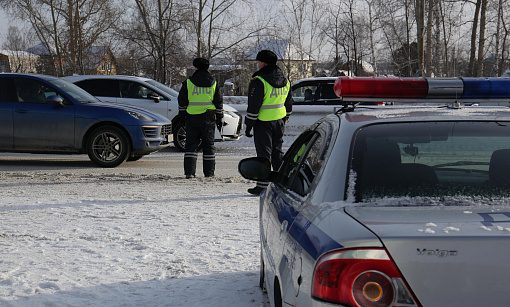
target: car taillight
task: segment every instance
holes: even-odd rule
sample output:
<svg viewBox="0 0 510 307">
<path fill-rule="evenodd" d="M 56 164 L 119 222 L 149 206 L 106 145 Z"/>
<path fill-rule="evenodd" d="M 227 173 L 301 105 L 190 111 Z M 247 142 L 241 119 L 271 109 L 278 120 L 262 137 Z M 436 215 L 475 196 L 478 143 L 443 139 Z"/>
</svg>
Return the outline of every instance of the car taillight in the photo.
<svg viewBox="0 0 510 307">
<path fill-rule="evenodd" d="M 418 306 L 404 282 L 400 273 L 384 249 L 347 249 L 325 255 L 319 260 L 314 271 L 312 290 L 312 296 L 317 299 L 329 302 L 361 307 Z"/>
</svg>

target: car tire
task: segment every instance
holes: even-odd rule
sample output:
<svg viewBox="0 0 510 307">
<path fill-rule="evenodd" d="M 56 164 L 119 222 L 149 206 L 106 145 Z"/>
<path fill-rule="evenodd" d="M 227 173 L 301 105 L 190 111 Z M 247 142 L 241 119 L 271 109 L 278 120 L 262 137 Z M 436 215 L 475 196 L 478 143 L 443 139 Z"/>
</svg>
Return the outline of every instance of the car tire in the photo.
<svg viewBox="0 0 510 307">
<path fill-rule="evenodd" d="M 183 152 L 185 151 L 186 137 L 186 130 L 184 125 L 179 122 L 175 126 L 173 132 L 174 141 L 174 145 L 179 151 Z M 198 148 L 200 150 L 202 146 L 200 141 Z"/>
<path fill-rule="evenodd" d="M 283 307 L 283 301 L 282 297 L 281 290 L 278 278 L 275 278 L 274 287 L 274 306 L 277 307 Z"/>
<path fill-rule="evenodd" d="M 265 282 L 265 266 L 262 255 L 262 250 L 261 248 L 260 263 L 259 282 L 259 286 L 264 293 L 267 293 Z"/>
<path fill-rule="evenodd" d="M 131 146 L 128 138 L 125 132 L 118 128 L 113 126 L 104 126 L 96 129 L 89 135 L 87 142 L 87 152 L 91 161 L 100 166 L 110 168 L 115 167 L 126 161 L 131 151 Z"/>
</svg>

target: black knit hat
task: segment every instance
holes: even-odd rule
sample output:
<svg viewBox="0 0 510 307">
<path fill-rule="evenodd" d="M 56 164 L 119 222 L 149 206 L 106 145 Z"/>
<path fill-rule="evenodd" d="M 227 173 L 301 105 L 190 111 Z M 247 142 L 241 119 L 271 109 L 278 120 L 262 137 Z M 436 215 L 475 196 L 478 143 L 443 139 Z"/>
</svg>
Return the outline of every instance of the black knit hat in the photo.
<svg viewBox="0 0 510 307">
<path fill-rule="evenodd" d="M 262 50 L 257 54 L 256 59 L 258 61 L 260 61 L 269 64 L 276 64 L 278 59 L 276 54 L 273 52 L 269 50 Z"/>
<path fill-rule="evenodd" d="M 200 70 L 208 70 L 210 65 L 208 60 L 203 58 L 195 58 L 193 61 L 193 66 Z"/>
</svg>

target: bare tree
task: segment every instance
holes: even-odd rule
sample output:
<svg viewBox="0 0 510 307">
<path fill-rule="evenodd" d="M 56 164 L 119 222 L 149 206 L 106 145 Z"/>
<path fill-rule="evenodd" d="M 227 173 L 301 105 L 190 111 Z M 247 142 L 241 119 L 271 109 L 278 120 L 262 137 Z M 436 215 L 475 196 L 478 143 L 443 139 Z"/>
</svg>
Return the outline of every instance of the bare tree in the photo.
<svg viewBox="0 0 510 307">
<path fill-rule="evenodd" d="M 187 20 L 186 7 L 182 1 L 145 0 L 135 0 L 136 8 L 130 21 L 126 21 L 125 26 L 119 29 L 119 31 L 124 39 L 133 44 L 138 51 L 136 56 L 138 61 L 143 61 L 144 58 L 150 58 L 152 63 L 151 76 L 155 79 L 163 83 L 167 83 L 169 78 L 169 61 L 179 57 L 180 32 L 184 28 L 183 23 Z"/>
<path fill-rule="evenodd" d="M 425 69 L 425 55 L 424 57 L 425 47 L 424 43 L 425 29 L 424 23 L 425 17 L 425 0 L 416 0 L 415 15 L 417 27 L 417 40 L 419 71 L 419 75 L 423 76 Z"/>
<path fill-rule="evenodd" d="M 84 73 L 91 59 L 91 47 L 102 40 L 118 18 L 120 10 L 115 9 L 113 1 L 108 0 L 1 0 L 0 4 L 21 19 L 28 20 L 47 52 L 54 69 L 53 74 L 63 75 L 64 61 L 68 68 L 68 73 Z"/>
<path fill-rule="evenodd" d="M 251 2 L 248 0 L 187 0 L 191 13 L 190 33 L 192 32 L 196 41 L 196 48 L 193 52 L 198 56 L 212 58 L 231 50 L 243 42 L 257 36 L 268 27 L 268 22 L 258 26 L 253 20 L 255 8 L 251 7 Z M 250 19 L 250 22 L 245 22 Z"/>
</svg>

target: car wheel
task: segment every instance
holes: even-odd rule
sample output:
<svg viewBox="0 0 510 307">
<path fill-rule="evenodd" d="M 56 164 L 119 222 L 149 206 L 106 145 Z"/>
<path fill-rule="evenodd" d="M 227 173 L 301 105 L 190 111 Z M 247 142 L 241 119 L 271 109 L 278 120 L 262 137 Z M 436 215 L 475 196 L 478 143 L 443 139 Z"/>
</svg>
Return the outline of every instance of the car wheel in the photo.
<svg viewBox="0 0 510 307">
<path fill-rule="evenodd" d="M 180 123 L 179 123 L 175 126 L 173 134 L 174 138 L 174 146 L 179 150 L 183 152 L 185 151 L 186 137 L 186 131 L 185 126 Z M 197 149 L 201 149 L 201 141 Z"/>
<path fill-rule="evenodd" d="M 281 307 L 283 306 L 283 302 L 281 292 L 280 286 L 278 278 L 275 278 L 274 287 L 274 306 L 277 307 Z"/>
<path fill-rule="evenodd" d="M 115 167 L 123 163 L 128 157 L 131 150 L 127 135 L 121 129 L 111 126 L 103 126 L 105 127 L 100 127 L 93 131 L 90 135 L 87 142 L 87 150 L 89 158 L 98 165 L 102 167 Z"/>
<path fill-rule="evenodd" d="M 134 155 L 136 156 L 132 156 L 128 157 L 127 161 L 133 162 L 131 161 L 137 161 L 143 157 L 143 155 Z"/>
</svg>

